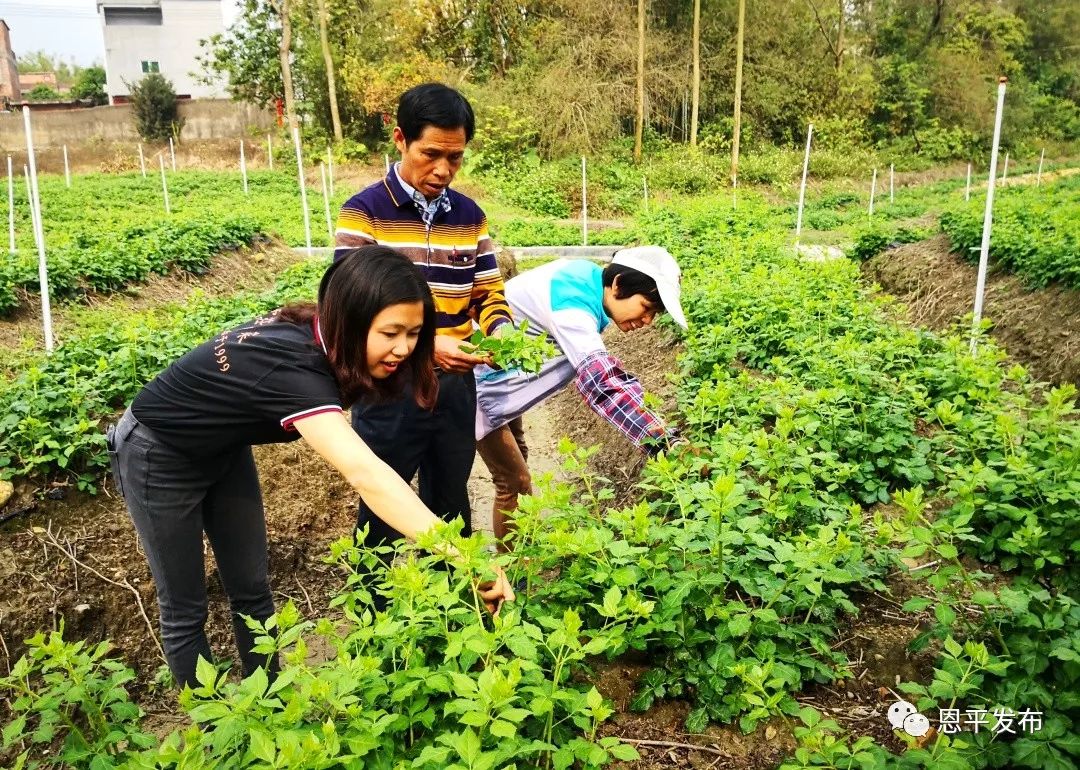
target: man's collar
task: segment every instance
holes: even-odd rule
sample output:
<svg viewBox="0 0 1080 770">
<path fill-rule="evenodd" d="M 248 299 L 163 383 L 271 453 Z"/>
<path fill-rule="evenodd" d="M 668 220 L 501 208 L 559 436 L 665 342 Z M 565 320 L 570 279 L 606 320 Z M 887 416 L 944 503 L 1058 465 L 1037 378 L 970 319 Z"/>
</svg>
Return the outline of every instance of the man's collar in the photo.
<svg viewBox="0 0 1080 770">
<path fill-rule="evenodd" d="M 398 163 L 395 163 L 385 177 L 384 182 L 391 199 L 395 206 L 400 207 L 408 206 L 413 204 L 412 197 L 412 187 L 407 185 L 400 177 L 397 171 Z"/>
<path fill-rule="evenodd" d="M 415 197 L 416 189 L 403 179 L 400 173 L 400 161 L 393 163 L 391 169 L 391 173 L 395 178 L 399 186 L 405 194 L 405 200 L 412 201 Z"/>
</svg>

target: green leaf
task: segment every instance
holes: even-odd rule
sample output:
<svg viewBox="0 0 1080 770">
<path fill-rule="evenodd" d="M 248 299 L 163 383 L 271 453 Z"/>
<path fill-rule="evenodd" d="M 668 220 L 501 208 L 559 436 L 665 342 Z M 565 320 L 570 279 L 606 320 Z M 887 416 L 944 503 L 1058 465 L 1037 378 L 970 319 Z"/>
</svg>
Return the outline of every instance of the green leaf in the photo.
<svg viewBox="0 0 1080 770">
<path fill-rule="evenodd" d="M 935 616 L 939 623 L 944 626 L 951 627 L 955 623 L 957 618 L 956 614 L 948 605 L 938 604 L 935 608 Z"/>
<path fill-rule="evenodd" d="M 640 759 L 640 755 L 633 746 L 624 743 L 620 743 L 606 748 L 610 755 L 617 760 L 626 762 L 635 761 Z"/>
<path fill-rule="evenodd" d="M 274 741 L 268 734 L 258 728 L 254 728 L 249 731 L 250 749 L 255 757 L 269 764 L 273 765 L 276 755 L 276 749 Z"/>
<path fill-rule="evenodd" d="M 488 729 L 491 734 L 501 738 L 513 738 L 516 734 L 517 729 L 515 725 L 510 722 L 496 719 L 489 725 Z"/>
<path fill-rule="evenodd" d="M 923 611 L 933 604 L 933 600 L 923 597 L 912 597 L 903 604 L 902 611 L 915 613 Z"/>
<path fill-rule="evenodd" d="M 199 655 L 196 666 L 196 680 L 204 687 L 213 692 L 217 681 L 218 675 L 217 669 L 212 663 Z"/>
</svg>

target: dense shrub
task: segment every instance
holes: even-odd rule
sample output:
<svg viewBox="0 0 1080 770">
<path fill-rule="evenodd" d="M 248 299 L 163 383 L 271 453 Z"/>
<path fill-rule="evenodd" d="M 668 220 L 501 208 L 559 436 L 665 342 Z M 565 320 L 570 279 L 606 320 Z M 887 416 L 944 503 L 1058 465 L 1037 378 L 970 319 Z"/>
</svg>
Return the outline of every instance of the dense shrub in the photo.
<svg viewBox="0 0 1080 770">
<path fill-rule="evenodd" d="M 159 73 L 150 73 L 134 84 L 130 86 L 130 96 L 136 119 L 136 126 L 140 136 L 149 141 L 164 141 L 179 133 L 180 124 L 176 102 L 176 94 L 171 82 Z"/>
</svg>

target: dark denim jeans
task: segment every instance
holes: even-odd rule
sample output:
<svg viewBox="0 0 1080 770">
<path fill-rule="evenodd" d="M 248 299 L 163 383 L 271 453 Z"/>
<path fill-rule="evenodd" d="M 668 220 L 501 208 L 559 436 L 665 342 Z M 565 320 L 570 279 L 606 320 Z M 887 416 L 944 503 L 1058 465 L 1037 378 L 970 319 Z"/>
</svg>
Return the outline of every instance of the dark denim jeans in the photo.
<svg viewBox="0 0 1080 770">
<path fill-rule="evenodd" d="M 421 500 L 437 515 L 448 521 L 460 515 L 465 521 L 465 534 L 471 533 L 471 509 L 467 486 L 475 456 L 476 385 L 472 372 L 463 375 L 439 373 L 439 397 L 433 410 L 424 410 L 417 406 L 409 390 L 403 399 L 381 404 L 355 404 L 352 409 L 352 426 L 373 451 L 408 483 L 419 472 L 419 492 Z M 366 544 L 372 546 L 390 543 L 402 537 L 400 533 L 384 524 L 362 500 L 359 505 L 357 527 L 370 526 Z"/>
<path fill-rule="evenodd" d="M 138 422 L 128 409 L 115 427 L 109 429 L 108 444 L 114 482 L 123 496 L 147 558 L 155 583 L 159 605 L 162 640 L 167 662 L 178 685 L 196 685 L 195 673 L 198 657 L 212 658 L 204 628 L 208 612 L 203 539 L 204 531 L 215 555 L 218 571 L 229 600 L 236 639 L 245 676 L 261 665 L 276 673 L 277 661 L 252 653 L 254 639 L 240 615 L 264 620 L 275 612 L 269 584 L 266 526 L 257 473 L 250 446 L 210 458 L 193 458 L 172 448 L 150 429 Z"/>
</svg>

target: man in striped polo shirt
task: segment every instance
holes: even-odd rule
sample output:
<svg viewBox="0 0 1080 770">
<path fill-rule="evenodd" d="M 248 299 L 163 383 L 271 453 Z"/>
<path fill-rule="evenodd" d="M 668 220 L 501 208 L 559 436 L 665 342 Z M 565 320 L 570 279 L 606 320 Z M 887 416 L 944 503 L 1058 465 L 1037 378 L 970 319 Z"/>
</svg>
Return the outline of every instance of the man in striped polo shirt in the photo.
<svg viewBox="0 0 1080 770">
<path fill-rule="evenodd" d="M 352 410 L 352 425 L 372 450 L 408 482 L 419 472 L 420 496 L 428 507 L 446 520 L 462 515 L 467 533 L 471 528 L 467 484 L 475 454 L 474 434 L 476 391 L 472 368 L 486 361 L 461 348 L 473 331 L 473 318 L 488 336 L 512 319 L 484 213 L 474 201 L 449 187 L 462 163 L 465 147 L 475 133 L 473 109 L 460 93 L 442 84 L 430 83 L 411 88 L 400 97 L 393 137 L 401 158 L 384 178 L 351 197 L 341 209 L 336 232 L 336 258 L 359 245 L 377 243 L 399 249 L 424 272 L 435 301 L 437 318 L 435 361 L 439 375 L 439 398 L 433 411 L 420 410 L 411 397 L 389 403 L 357 403 Z M 361 500 L 357 526 L 369 525 L 368 545 L 375 545 L 398 539 L 400 534 L 388 527 Z"/>
</svg>

